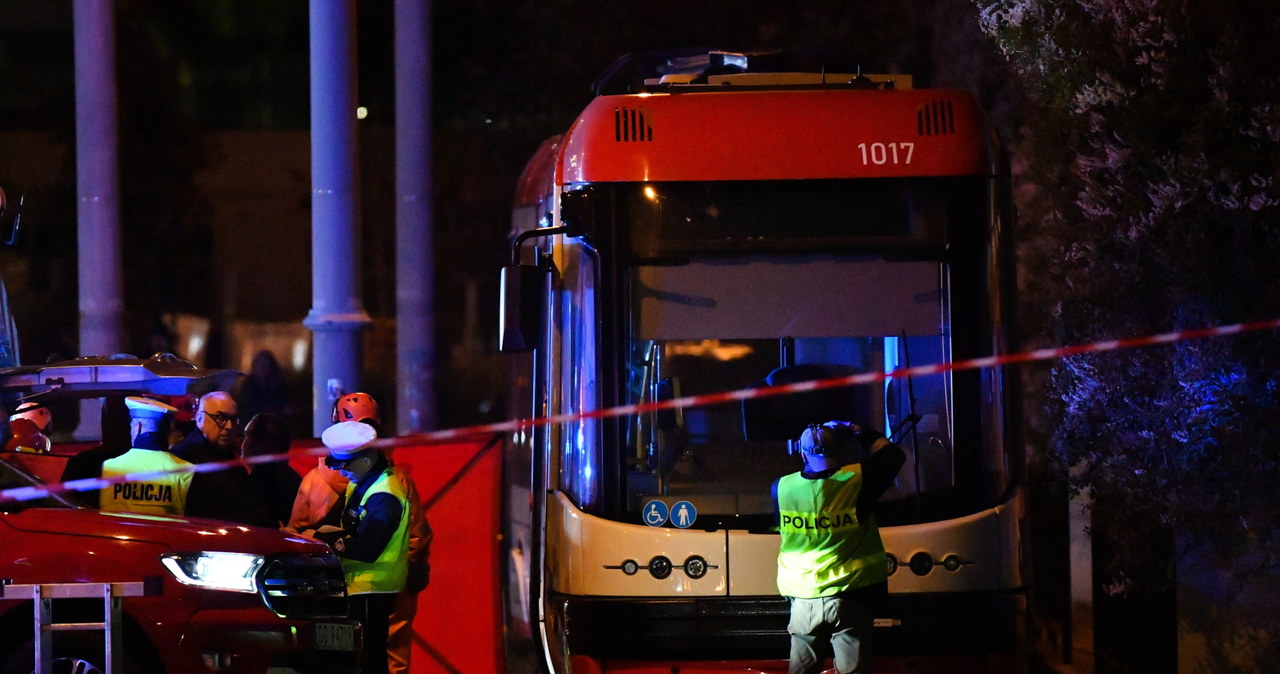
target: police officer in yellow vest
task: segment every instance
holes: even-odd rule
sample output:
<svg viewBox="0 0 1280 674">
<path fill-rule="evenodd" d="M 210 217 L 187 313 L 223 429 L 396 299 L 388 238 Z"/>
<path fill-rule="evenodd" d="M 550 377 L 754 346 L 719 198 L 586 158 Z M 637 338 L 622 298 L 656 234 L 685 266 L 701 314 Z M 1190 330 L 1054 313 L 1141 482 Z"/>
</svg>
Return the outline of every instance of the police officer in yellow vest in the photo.
<svg viewBox="0 0 1280 674">
<path fill-rule="evenodd" d="M 779 515 L 780 547 L 777 563 L 779 592 L 791 600 L 789 631 L 791 635 L 789 674 L 816 674 L 822 670 L 823 657 L 829 640 L 838 673 L 871 673 L 871 636 L 874 606 L 879 598 L 887 594 L 887 559 L 872 510 L 876 502 L 891 486 L 905 460 L 905 453 L 876 430 L 846 422 L 832 421 L 804 429 L 798 447 L 805 466 L 801 471 L 781 477 L 774 485 L 774 496 Z M 866 454 L 859 463 L 847 463 L 859 444 Z"/>
<path fill-rule="evenodd" d="M 373 445 L 377 431 L 368 424 L 356 421 L 342 421 L 326 429 L 321 438 L 328 450 L 325 464 L 348 479 L 340 527 L 324 526 L 316 531 L 315 537 L 328 543 L 342 560 L 353 616 L 361 621 L 363 629 L 362 673 L 386 673 L 388 664 L 387 645 L 389 621 L 399 593 L 405 586 L 408 572 L 409 526 L 409 500 L 406 487 L 383 454 Z"/>
<path fill-rule="evenodd" d="M 183 515 L 193 472 L 181 472 L 192 465 L 168 452 L 168 437 L 176 408 L 158 401 L 141 397 L 128 397 L 125 401 L 130 417 L 131 449 L 123 454 L 103 462 L 101 473 L 102 478 L 114 478 L 136 474 L 146 474 L 112 483 L 102 488 L 99 495 L 100 508 L 105 511 L 132 512 L 154 514 Z"/>
</svg>

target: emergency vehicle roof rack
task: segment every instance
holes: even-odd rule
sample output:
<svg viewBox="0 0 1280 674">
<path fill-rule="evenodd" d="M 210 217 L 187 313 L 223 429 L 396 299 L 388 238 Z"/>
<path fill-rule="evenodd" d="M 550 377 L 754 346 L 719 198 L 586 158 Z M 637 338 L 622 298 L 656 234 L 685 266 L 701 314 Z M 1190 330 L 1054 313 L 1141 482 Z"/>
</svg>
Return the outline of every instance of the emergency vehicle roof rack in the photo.
<svg viewBox="0 0 1280 674">
<path fill-rule="evenodd" d="M 83 357 L 38 365 L 0 368 L 0 399 L 21 397 L 25 400 L 96 397 L 108 392 L 136 395 L 150 394 L 165 395 L 197 395 L 214 390 L 229 390 L 244 373 L 234 370 L 199 368 L 188 361 L 168 353 L 158 353 L 148 358 L 139 358 L 128 354 Z"/>
</svg>

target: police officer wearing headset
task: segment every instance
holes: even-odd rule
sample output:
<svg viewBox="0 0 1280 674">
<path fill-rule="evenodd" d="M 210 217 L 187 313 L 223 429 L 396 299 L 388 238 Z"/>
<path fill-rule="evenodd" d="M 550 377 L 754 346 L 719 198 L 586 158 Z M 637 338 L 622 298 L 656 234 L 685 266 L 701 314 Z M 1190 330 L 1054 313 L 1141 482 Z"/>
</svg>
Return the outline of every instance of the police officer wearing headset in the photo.
<svg viewBox="0 0 1280 674">
<path fill-rule="evenodd" d="M 409 527 L 409 500 L 406 487 L 383 453 L 373 446 L 377 431 L 368 424 L 357 421 L 342 421 L 323 431 L 321 439 L 329 451 L 325 463 L 349 480 L 340 526 L 322 525 L 313 535 L 330 545 L 342 560 L 353 616 L 363 624 L 363 648 L 361 656 L 361 673 L 387 673 L 387 644 L 389 621 L 398 595 L 405 586 L 408 573 Z"/>
<path fill-rule="evenodd" d="M 777 583 L 780 594 L 791 599 L 789 630 L 791 637 L 789 674 L 817 674 L 822 668 L 822 651 L 829 640 L 839 674 L 871 672 L 871 635 L 875 603 L 887 593 L 887 558 L 872 509 L 878 500 L 889 489 L 905 461 L 905 452 L 876 430 L 846 422 L 832 421 L 807 427 L 798 441 L 804 469 L 781 478 L 774 484 L 774 497 L 778 510 L 781 539 L 777 565 Z M 844 463 L 859 446 L 865 453 L 862 462 Z"/>
</svg>

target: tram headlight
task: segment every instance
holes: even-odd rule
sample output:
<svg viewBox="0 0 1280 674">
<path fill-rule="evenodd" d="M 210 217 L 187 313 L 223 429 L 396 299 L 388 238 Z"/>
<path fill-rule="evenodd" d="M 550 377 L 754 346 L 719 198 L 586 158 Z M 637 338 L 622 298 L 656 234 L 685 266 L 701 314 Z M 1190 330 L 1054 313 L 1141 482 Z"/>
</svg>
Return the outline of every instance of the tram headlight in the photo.
<svg viewBox="0 0 1280 674">
<path fill-rule="evenodd" d="M 695 580 L 701 578 L 707 573 L 708 565 L 705 559 L 699 556 L 695 555 L 685 560 L 683 568 L 687 576 Z"/>
<path fill-rule="evenodd" d="M 924 576 L 930 573 L 935 563 L 931 555 L 926 552 L 917 552 L 909 559 L 909 567 L 913 573 L 919 576 Z"/>
<path fill-rule="evenodd" d="M 962 559 L 958 556 L 953 554 L 947 556 L 942 560 L 942 564 L 945 569 L 953 572 L 958 570 L 964 563 Z"/>
<path fill-rule="evenodd" d="M 655 578 L 660 580 L 668 577 L 671 573 L 673 566 L 670 560 L 663 556 L 656 556 L 650 560 L 648 567 L 650 574 Z"/>
<path fill-rule="evenodd" d="M 899 562 L 895 555 L 888 553 L 886 554 L 887 560 L 887 573 L 890 577 L 898 570 Z"/>
</svg>

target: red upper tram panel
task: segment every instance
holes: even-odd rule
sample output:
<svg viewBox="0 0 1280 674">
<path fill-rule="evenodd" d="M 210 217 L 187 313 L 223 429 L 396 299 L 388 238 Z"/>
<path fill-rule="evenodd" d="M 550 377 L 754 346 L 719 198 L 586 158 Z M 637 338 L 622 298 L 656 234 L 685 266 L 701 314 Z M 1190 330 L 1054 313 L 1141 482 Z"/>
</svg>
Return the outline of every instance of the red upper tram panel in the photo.
<svg viewBox="0 0 1280 674">
<path fill-rule="evenodd" d="M 700 72 L 676 62 L 667 69 L 677 72 L 644 79 L 642 86 L 630 85 L 626 93 L 601 92 L 577 119 L 561 143 L 555 183 L 562 185 L 604 182 L 803 179 L 987 175 L 996 173 L 999 160 L 990 123 L 970 93 L 960 90 L 911 88 L 911 76 L 794 72 L 753 72 L 751 61 L 759 56 L 713 52 L 697 58 L 712 62 Z"/>
</svg>

